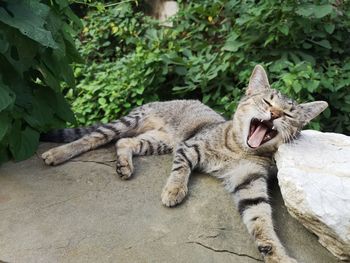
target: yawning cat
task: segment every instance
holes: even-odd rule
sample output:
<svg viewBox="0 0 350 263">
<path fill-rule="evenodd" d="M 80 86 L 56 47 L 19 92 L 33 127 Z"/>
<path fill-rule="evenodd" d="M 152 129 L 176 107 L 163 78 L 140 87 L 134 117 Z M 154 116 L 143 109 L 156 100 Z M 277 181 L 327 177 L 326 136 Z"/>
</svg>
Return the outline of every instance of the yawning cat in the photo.
<svg viewBox="0 0 350 263">
<path fill-rule="evenodd" d="M 258 65 L 252 73 L 246 93 L 240 102 L 232 120 L 226 120 L 220 115 L 200 102 L 193 100 L 179 100 L 150 103 L 132 110 L 129 115 L 107 124 L 91 126 L 92 127 L 59 130 L 42 136 L 42 140 L 69 143 L 52 149 L 42 154 L 45 164 L 57 165 L 85 152 L 115 140 L 117 157 L 116 172 L 123 179 L 128 179 L 134 171 L 132 156 L 174 153 L 172 171 L 162 192 L 161 199 L 164 205 L 170 207 L 182 202 L 188 191 L 188 181 L 193 169 L 197 169 L 210 174 L 223 180 L 228 191 L 232 193 L 238 210 L 249 232 L 255 241 L 266 262 L 292 263 L 296 261 L 287 255 L 274 230 L 267 188 L 267 182 L 270 167 L 274 165 L 272 158 L 279 145 L 290 141 L 296 137 L 303 126 L 323 111 L 327 106 L 327 102 L 321 101 L 299 104 L 283 95 L 279 91 L 271 89 L 264 69 Z"/>
</svg>

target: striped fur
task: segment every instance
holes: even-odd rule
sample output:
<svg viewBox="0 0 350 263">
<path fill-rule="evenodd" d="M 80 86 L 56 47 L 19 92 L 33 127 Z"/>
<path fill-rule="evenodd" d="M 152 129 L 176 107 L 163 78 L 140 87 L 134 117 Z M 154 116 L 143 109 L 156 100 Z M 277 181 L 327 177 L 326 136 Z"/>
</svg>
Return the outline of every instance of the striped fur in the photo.
<svg viewBox="0 0 350 263">
<path fill-rule="evenodd" d="M 274 165 L 272 159 L 273 154 L 281 143 L 288 142 L 294 138 L 303 126 L 325 109 L 327 105 L 324 101 L 298 105 L 275 90 L 269 88 L 266 74 L 262 66 L 257 66 L 252 74 L 245 97 L 241 101 L 232 119 L 227 121 L 218 114 L 198 101 L 190 100 L 180 100 L 150 103 L 135 109 L 128 115 L 110 123 L 86 128 L 66 129 L 43 135 L 43 139 L 70 143 L 54 148 L 44 153 L 42 157 L 47 165 L 56 165 L 62 163 L 80 154 L 111 142 L 115 140 L 117 156 L 116 172 L 123 179 L 129 179 L 134 170 L 132 159 L 135 156 L 173 153 L 174 157 L 171 173 L 161 194 L 162 203 L 166 206 L 171 207 L 181 203 L 187 194 L 189 177 L 194 169 L 198 169 L 222 179 L 233 198 L 247 228 L 257 245 L 266 262 L 272 263 L 276 262 L 291 263 L 296 261 L 287 255 L 274 230 L 267 187 L 268 173 L 269 168 Z M 269 120 L 273 115 L 278 115 L 273 121 L 273 125 L 277 128 L 278 134 L 274 138 L 254 149 L 248 146 L 247 139 L 250 128 L 250 123 L 253 118 Z"/>
</svg>

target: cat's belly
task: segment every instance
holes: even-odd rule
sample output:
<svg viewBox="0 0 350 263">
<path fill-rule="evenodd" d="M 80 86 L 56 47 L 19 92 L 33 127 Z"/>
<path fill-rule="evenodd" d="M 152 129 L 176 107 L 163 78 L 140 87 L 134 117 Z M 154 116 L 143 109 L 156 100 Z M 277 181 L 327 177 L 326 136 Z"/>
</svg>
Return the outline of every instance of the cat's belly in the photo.
<svg viewBox="0 0 350 263">
<path fill-rule="evenodd" d="M 239 161 L 239 160 L 231 158 L 223 159 L 225 160 L 219 159 L 214 158 L 212 159 L 207 159 L 205 163 L 201 166 L 201 171 L 211 174 L 216 177 L 220 177 L 219 174 L 220 174 L 225 170 L 229 170 L 233 168 Z"/>
<path fill-rule="evenodd" d="M 201 170 L 206 173 L 217 178 L 221 179 L 225 179 L 232 178 L 229 180 L 238 180 L 248 174 L 255 173 L 265 173 L 269 166 L 268 163 L 262 162 L 256 162 L 245 158 L 235 159 L 232 158 L 224 161 L 219 161 L 213 160 L 209 161 L 203 166 Z"/>
</svg>

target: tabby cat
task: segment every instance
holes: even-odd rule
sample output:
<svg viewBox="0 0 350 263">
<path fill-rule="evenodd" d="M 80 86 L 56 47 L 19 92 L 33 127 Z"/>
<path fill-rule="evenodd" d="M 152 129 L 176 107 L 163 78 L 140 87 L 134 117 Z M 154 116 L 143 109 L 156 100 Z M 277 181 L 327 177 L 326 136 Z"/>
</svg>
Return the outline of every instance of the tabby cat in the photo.
<svg viewBox="0 0 350 263">
<path fill-rule="evenodd" d="M 192 170 L 197 169 L 223 180 L 228 191 L 232 194 L 239 212 L 250 234 L 254 239 L 259 250 L 267 263 L 277 262 L 288 263 L 297 261 L 288 256 L 274 230 L 267 188 L 269 169 L 274 165 L 272 157 L 280 144 L 289 142 L 297 136 L 302 127 L 319 114 L 327 107 L 327 102 L 321 101 L 299 104 L 283 95 L 278 91 L 270 88 L 267 76 L 263 67 L 257 65 L 252 73 L 246 93 L 240 102 L 232 120 L 226 120 L 220 115 L 200 102 L 193 100 L 179 100 L 150 103 L 132 110 L 129 115 L 107 124 L 91 126 L 86 128 L 64 129 L 43 135 L 43 140 L 70 143 L 51 149 L 41 155 L 47 165 L 57 165 L 85 152 L 96 148 L 112 141 L 116 141 L 116 172 L 123 179 L 129 179 L 134 170 L 132 156 L 174 153 L 171 173 L 161 194 L 161 202 L 168 207 L 172 207 L 182 202 L 188 191 L 188 182 Z"/>
</svg>

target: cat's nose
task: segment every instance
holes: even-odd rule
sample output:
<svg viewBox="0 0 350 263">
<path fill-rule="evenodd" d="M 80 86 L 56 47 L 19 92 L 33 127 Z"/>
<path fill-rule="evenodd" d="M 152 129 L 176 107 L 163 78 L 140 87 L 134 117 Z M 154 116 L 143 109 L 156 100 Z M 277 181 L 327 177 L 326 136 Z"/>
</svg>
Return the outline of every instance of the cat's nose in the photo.
<svg viewBox="0 0 350 263">
<path fill-rule="evenodd" d="M 271 114 L 271 119 L 273 120 L 281 117 L 283 113 L 281 110 L 275 108 L 271 108 L 270 110 Z"/>
</svg>

